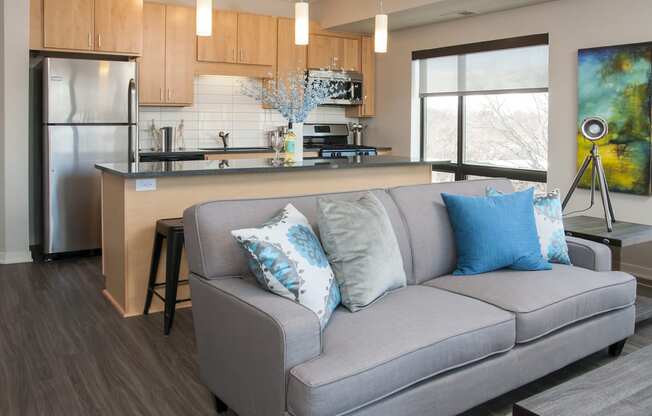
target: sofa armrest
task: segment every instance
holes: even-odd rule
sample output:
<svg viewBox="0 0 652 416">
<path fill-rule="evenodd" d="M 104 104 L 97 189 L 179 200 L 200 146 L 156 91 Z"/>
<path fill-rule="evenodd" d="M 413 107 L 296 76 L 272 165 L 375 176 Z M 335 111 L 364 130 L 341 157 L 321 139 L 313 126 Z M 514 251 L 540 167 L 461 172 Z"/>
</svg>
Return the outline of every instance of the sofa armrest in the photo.
<svg viewBox="0 0 652 416">
<path fill-rule="evenodd" d="M 566 237 L 570 259 L 572 264 L 576 266 L 585 268 L 596 271 L 612 271 L 612 254 L 609 246 L 601 243 L 575 237 Z"/>
<path fill-rule="evenodd" d="M 311 311 L 296 303 L 261 289 L 251 280 L 246 280 L 238 277 L 209 280 L 191 273 L 190 280 L 193 315 L 201 379 L 213 393 L 239 414 L 252 415 L 281 415 L 285 411 L 287 378 L 290 368 L 315 357 L 321 353 L 321 331 L 318 317 Z"/>
</svg>

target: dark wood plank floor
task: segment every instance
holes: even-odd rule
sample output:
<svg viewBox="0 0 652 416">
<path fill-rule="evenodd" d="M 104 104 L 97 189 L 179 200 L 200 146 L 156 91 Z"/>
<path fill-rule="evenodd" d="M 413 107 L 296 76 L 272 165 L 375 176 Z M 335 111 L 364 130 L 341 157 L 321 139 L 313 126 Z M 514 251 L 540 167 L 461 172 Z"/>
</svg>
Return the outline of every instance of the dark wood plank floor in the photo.
<svg viewBox="0 0 652 416">
<path fill-rule="evenodd" d="M 0 415 L 214 415 L 211 396 L 199 381 L 191 314 L 189 309 L 178 310 L 171 336 L 162 336 L 162 314 L 122 319 L 100 293 L 103 285 L 98 258 L 84 258 L 42 264 L 0 265 Z M 513 403 L 611 361 L 605 352 L 587 358 L 577 363 L 465 413 L 464 416 L 496 415 L 510 415 Z M 636 334 L 624 348 L 627 353 L 652 343 L 652 320 L 638 325 Z"/>
</svg>

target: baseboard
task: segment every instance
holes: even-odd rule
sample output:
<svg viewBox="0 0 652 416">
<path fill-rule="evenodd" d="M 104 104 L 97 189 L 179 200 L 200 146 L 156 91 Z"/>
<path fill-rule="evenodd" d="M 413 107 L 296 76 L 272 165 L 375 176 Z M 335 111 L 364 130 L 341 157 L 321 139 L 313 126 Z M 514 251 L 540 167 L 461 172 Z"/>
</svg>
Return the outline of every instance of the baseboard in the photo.
<svg viewBox="0 0 652 416">
<path fill-rule="evenodd" d="M 13 252 L 0 252 L 0 264 L 8 264 L 23 263 L 27 263 L 32 262 L 32 257 L 30 251 L 15 251 Z"/>
<path fill-rule="evenodd" d="M 621 263 L 621 270 L 629 273 L 635 276 L 644 281 L 649 282 L 652 286 L 652 268 L 642 266 L 629 263 Z"/>
</svg>

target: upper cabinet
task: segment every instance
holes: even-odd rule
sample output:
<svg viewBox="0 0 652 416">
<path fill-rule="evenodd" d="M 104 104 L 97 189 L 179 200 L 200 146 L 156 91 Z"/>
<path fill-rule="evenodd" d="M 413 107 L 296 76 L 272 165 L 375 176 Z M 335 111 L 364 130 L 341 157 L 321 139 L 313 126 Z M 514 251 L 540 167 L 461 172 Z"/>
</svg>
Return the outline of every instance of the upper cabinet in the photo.
<svg viewBox="0 0 652 416">
<path fill-rule="evenodd" d="M 30 47 L 34 49 L 45 49 L 132 55 L 138 55 L 142 52 L 143 22 L 143 0 L 32 0 L 30 7 Z"/>
<path fill-rule="evenodd" d="M 361 71 L 363 75 L 363 103 L 357 106 L 347 107 L 346 112 L 347 116 L 352 117 L 371 117 L 375 116 L 375 57 L 373 38 L 366 36 L 360 41 L 361 49 Z"/>
<path fill-rule="evenodd" d="M 141 105 L 158 105 L 181 106 L 193 104 L 193 86 L 195 55 L 195 16 L 194 9 L 186 7 L 165 5 L 156 3 L 146 3 L 144 11 L 144 42 L 145 48 L 143 54 L 139 60 L 139 101 Z"/>
<path fill-rule="evenodd" d="M 194 87 L 193 86 L 195 55 L 195 10 L 191 8 L 178 6 L 166 6 L 165 52 L 166 60 L 166 104 L 192 104 Z"/>
<path fill-rule="evenodd" d="M 221 11 L 215 11 L 213 14 L 213 34 L 209 37 L 197 37 L 197 60 L 205 62 L 228 63 L 237 63 L 237 59 L 238 17 L 237 12 Z"/>
<path fill-rule="evenodd" d="M 96 51 L 135 54 L 140 54 L 142 50 L 143 32 L 143 0 L 95 0 L 95 23 Z"/>
<path fill-rule="evenodd" d="M 93 22 L 93 10 L 94 0 L 42 0 L 43 11 L 42 15 L 43 19 L 43 45 L 45 48 L 79 50 L 93 50 L 93 35 L 94 31 Z M 32 22 L 32 24 L 40 24 L 37 22 Z"/>
<path fill-rule="evenodd" d="M 286 77 L 288 73 L 293 73 L 297 71 L 305 71 L 307 64 L 307 47 L 303 46 L 295 45 L 295 24 L 294 19 L 282 18 L 278 18 L 278 35 L 277 58 L 277 76 L 280 78 Z"/>
<path fill-rule="evenodd" d="M 143 25 L 144 31 L 142 56 L 138 59 L 139 77 L 138 89 L 139 95 L 139 102 L 142 104 L 161 104 L 165 102 L 165 69 L 166 57 L 165 53 L 166 45 L 165 40 L 166 18 L 166 6 L 158 3 L 144 3 Z"/>
<path fill-rule="evenodd" d="M 198 37 L 197 44 L 197 60 L 201 62 L 228 63 L 268 66 L 274 66 L 276 62 L 276 39 L 277 17 L 230 12 L 216 11 L 214 15 L 214 34 L 209 37 Z"/>
<path fill-rule="evenodd" d="M 325 68 L 346 70 L 349 71 L 360 71 L 360 40 L 356 39 L 320 34 L 314 34 L 310 36 L 310 43 L 308 47 L 308 67 L 315 69 Z"/>
<path fill-rule="evenodd" d="M 274 66 L 276 59 L 276 44 L 277 18 L 270 16 L 264 16 L 240 13 L 238 16 L 238 35 L 239 63 L 257 65 Z"/>
</svg>

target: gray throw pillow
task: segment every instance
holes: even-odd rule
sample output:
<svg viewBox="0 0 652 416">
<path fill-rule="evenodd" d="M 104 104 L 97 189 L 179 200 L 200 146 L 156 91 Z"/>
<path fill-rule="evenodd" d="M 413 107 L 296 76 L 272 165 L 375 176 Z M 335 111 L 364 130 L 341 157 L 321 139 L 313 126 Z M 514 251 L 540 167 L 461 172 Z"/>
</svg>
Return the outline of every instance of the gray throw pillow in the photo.
<svg viewBox="0 0 652 416">
<path fill-rule="evenodd" d="M 342 304 L 353 312 L 357 311 L 369 305 L 389 291 L 406 285 L 406 278 L 399 246 L 391 222 L 383 205 L 371 192 L 354 199 L 348 199 L 324 197 L 318 198 L 318 222 L 322 244 L 339 285 Z"/>
</svg>

